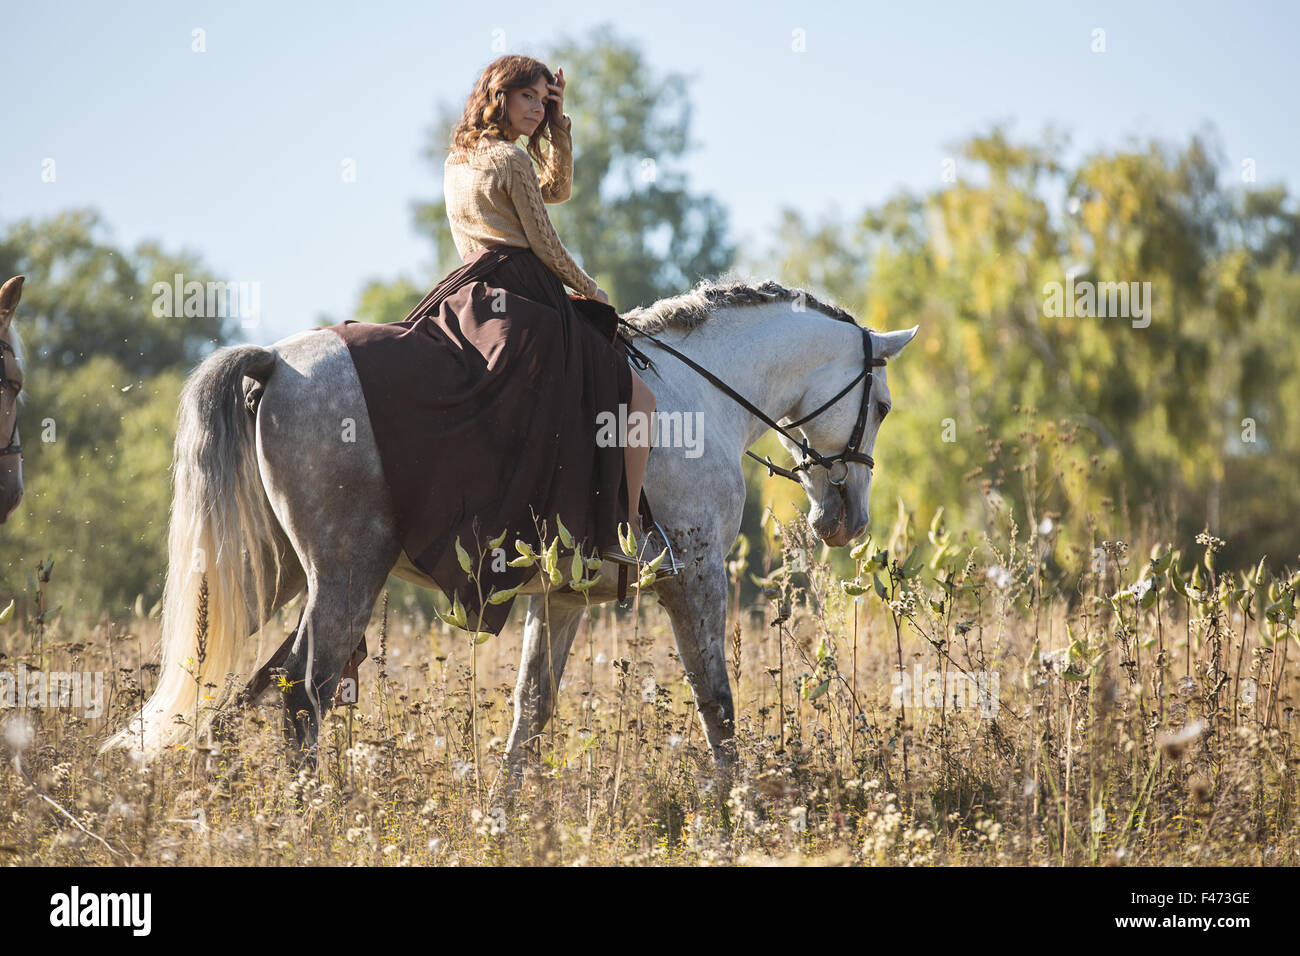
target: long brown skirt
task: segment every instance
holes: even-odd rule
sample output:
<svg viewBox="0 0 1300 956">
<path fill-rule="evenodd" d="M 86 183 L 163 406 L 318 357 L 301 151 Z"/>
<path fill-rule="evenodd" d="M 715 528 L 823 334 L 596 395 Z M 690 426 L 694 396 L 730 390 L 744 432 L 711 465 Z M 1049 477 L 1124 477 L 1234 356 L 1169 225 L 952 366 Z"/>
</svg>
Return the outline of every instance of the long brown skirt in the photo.
<svg viewBox="0 0 1300 956">
<path fill-rule="evenodd" d="M 449 598 L 456 594 L 468 612 L 467 628 L 499 634 L 514 601 L 494 605 L 478 599 L 529 580 L 539 567 L 511 568 L 505 562 L 517 558 L 516 538 L 541 548 L 533 517 L 545 522 L 547 540 L 557 535 L 557 514 L 590 556 L 596 548 L 617 547 L 617 525 L 628 517 L 623 447 L 597 445 L 598 414 L 630 402 L 632 380 L 626 354 L 579 314 L 559 278 L 527 247 L 494 246 L 474 252 L 463 266 L 451 273 L 401 322 L 380 324 L 349 321 L 328 328 L 342 337 L 358 372 L 395 513 L 400 543 L 415 565 L 430 576 Z M 477 586 L 462 569 L 453 544 L 458 539 L 480 569 Z M 504 530 L 505 538 L 495 560 L 487 544 Z M 561 545 L 561 567 L 567 582 L 571 558 Z"/>
</svg>

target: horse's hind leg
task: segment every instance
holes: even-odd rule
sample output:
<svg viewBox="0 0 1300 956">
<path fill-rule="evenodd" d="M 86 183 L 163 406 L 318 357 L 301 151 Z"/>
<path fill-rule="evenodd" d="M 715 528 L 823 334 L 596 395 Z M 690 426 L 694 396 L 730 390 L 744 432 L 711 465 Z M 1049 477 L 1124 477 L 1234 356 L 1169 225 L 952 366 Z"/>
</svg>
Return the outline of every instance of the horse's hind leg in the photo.
<svg viewBox="0 0 1300 956">
<path fill-rule="evenodd" d="M 362 637 L 379 593 L 387 579 L 387 570 L 372 566 L 368 572 L 355 568 L 336 567 L 323 574 L 314 575 L 309 582 L 307 599 L 294 643 L 283 665 L 290 686 L 284 696 L 286 732 L 298 749 L 307 751 L 309 761 L 314 761 L 321 719 L 332 703 L 340 673 Z"/>
<path fill-rule="evenodd" d="M 306 575 L 307 598 L 294 643 L 283 664 L 290 684 L 285 700 L 287 728 L 299 746 L 314 750 L 322 714 L 329 708 L 340 672 L 362 637 L 376 599 L 400 551 L 392 508 L 362 390 L 345 344 L 331 331 L 315 331 L 298 335 L 276 346 L 280 360 L 257 405 L 259 466 L 268 499 Z"/>
<path fill-rule="evenodd" d="M 362 638 L 376 601 L 400 550 L 386 505 L 360 506 L 356 497 L 346 509 L 340 501 L 326 500 L 331 489 L 310 484 L 299 488 L 295 497 L 272 494 L 272 501 L 306 573 L 307 595 L 291 648 L 282 665 L 289 683 L 284 696 L 286 733 L 299 750 L 308 750 L 313 762 L 321 718 L 331 705 L 340 673 Z M 332 515 L 333 521 L 322 520 L 320 515 Z"/>
</svg>

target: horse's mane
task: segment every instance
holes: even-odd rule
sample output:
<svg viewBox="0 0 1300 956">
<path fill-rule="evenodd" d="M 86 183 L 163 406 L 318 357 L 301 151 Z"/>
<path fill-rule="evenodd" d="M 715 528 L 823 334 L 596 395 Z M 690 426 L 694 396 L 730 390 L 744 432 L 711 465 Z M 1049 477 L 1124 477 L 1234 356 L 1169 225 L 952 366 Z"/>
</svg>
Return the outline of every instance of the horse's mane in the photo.
<svg viewBox="0 0 1300 956">
<path fill-rule="evenodd" d="M 841 308 L 823 302 L 805 289 L 788 287 L 771 280 L 755 285 L 735 277 L 722 276 L 717 279 L 701 279 L 694 288 L 684 293 L 657 301 L 649 306 L 633 308 L 622 316 L 640 333 L 654 334 L 669 329 L 690 330 L 703 324 L 715 310 L 730 306 L 757 305 L 773 302 L 799 300 L 809 307 L 835 320 L 857 325 L 853 316 Z"/>
</svg>

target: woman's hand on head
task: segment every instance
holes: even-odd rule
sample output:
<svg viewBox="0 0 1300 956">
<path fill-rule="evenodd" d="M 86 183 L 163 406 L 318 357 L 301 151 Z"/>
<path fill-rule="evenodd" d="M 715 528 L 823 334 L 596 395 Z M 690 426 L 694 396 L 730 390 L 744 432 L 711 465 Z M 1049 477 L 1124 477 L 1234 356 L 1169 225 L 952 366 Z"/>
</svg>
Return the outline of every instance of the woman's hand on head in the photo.
<svg viewBox="0 0 1300 956">
<path fill-rule="evenodd" d="M 547 84 L 550 91 L 547 98 L 554 103 L 554 115 L 563 126 L 564 108 L 563 96 L 566 83 L 562 68 L 556 68 L 555 75 L 556 82 Z"/>
</svg>

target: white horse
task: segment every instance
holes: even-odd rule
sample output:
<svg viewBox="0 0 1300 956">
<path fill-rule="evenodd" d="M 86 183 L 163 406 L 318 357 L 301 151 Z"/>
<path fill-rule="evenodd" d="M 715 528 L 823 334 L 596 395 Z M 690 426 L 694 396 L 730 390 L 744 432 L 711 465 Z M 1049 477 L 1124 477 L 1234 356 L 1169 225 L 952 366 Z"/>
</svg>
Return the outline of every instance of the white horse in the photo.
<svg viewBox="0 0 1300 956">
<path fill-rule="evenodd" d="M 162 623 L 162 667 L 153 696 L 105 746 L 138 746 L 149 755 L 186 738 L 190 730 L 173 716 L 194 713 L 197 681 L 186 669 L 187 658 L 199 661 L 194 622 L 204 571 L 208 590 L 208 628 L 199 681 L 220 684 L 228 671 L 240 672 L 252 635 L 272 613 L 306 587 L 307 597 L 283 666 L 293 684 L 286 696 L 286 718 L 299 747 L 314 747 L 319 725 L 389 574 L 436 589 L 400 546 L 360 383 L 344 342 L 333 332 L 313 329 L 265 347 L 227 346 L 208 357 L 187 380 L 181 399 L 174 461 L 175 483 Z M 842 547 L 863 533 L 869 521 L 870 455 L 891 397 L 882 365 L 914 337 L 918 329 L 870 334 L 847 313 L 779 283 L 703 282 L 684 294 L 626 314 L 636 343 L 655 363 L 643 375 L 655 394 L 660 419 L 687 416 L 702 426 L 697 447 L 656 446 L 650 454 L 644 489 L 685 570 L 654 585 L 667 611 L 706 737 L 720 770 L 735 763 L 734 706 L 725 665 L 726 558 L 738 536 L 745 496 L 741 457 L 770 425 L 801 423 L 803 447 L 785 433 L 781 443 L 802 462 L 793 473 L 808 495 L 812 528 L 829 546 Z M 586 603 L 580 593 L 553 590 L 544 605 L 539 574 L 517 593 L 530 596 L 507 755 L 508 781 L 518 783 L 528 743 L 544 729 Z M 616 599 L 614 564 L 606 563 L 588 597 L 592 604 Z M 758 414 L 650 338 L 676 349 L 738 393 Z M 337 423 L 347 417 L 356 422 L 355 442 L 341 443 Z M 858 432 L 855 453 L 835 455 Z M 246 689 L 253 698 L 266 687 L 265 678 Z"/>
</svg>

